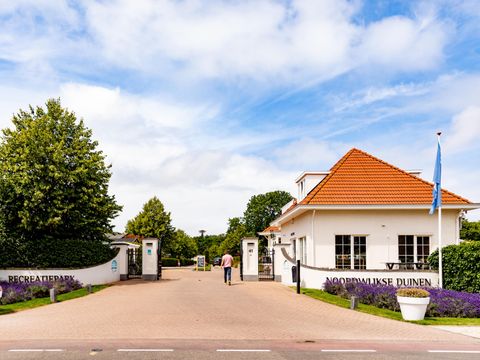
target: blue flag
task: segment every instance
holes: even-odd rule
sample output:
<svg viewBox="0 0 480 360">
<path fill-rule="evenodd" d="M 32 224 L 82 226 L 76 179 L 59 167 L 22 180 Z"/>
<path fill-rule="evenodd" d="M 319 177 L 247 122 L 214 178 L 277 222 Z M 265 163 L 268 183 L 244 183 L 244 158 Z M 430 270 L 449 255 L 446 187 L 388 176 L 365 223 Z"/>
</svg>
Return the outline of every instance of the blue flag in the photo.
<svg viewBox="0 0 480 360">
<path fill-rule="evenodd" d="M 433 180 L 434 185 L 433 190 L 433 196 L 432 205 L 430 210 L 430 214 L 433 214 L 436 208 L 441 207 L 442 202 L 441 185 L 441 154 L 440 139 L 438 139 L 438 143 L 436 160 L 435 165 Z"/>
</svg>

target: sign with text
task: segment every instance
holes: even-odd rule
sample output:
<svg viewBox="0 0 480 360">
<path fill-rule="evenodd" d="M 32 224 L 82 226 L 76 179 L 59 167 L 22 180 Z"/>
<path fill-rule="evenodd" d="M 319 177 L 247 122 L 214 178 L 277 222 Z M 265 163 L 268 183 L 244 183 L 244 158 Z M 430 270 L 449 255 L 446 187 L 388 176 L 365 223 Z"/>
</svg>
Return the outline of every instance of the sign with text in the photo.
<svg viewBox="0 0 480 360">
<path fill-rule="evenodd" d="M 205 257 L 206 256 L 200 255 L 198 256 L 197 257 L 197 266 L 200 267 L 205 267 Z"/>
</svg>

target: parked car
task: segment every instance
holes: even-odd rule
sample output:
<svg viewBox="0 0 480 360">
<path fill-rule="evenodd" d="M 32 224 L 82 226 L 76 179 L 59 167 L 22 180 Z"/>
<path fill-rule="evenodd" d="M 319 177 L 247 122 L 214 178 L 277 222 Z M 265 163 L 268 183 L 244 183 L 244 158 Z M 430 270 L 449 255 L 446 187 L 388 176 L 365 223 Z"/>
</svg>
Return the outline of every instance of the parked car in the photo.
<svg viewBox="0 0 480 360">
<path fill-rule="evenodd" d="M 220 257 L 215 257 L 213 260 L 213 266 L 220 266 L 221 264 L 221 262 L 222 258 Z"/>
</svg>

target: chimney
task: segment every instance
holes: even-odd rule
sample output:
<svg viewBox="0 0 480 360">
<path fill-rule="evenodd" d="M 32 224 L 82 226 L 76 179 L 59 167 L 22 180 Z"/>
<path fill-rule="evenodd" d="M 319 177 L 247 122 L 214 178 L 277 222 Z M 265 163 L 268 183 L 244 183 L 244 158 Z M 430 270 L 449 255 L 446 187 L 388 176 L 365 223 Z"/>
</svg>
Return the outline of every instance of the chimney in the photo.
<svg viewBox="0 0 480 360">
<path fill-rule="evenodd" d="M 329 174 L 329 171 L 317 172 L 309 172 L 305 171 L 296 180 L 298 188 L 298 202 L 304 199 L 309 192 Z"/>
</svg>

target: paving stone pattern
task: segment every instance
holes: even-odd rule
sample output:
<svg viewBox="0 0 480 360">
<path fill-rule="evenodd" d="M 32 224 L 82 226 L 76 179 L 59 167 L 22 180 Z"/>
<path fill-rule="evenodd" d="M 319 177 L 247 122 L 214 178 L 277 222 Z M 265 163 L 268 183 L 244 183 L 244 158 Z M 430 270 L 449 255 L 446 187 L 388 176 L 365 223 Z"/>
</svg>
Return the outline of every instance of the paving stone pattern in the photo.
<svg viewBox="0 0 480 360">
<path fill-rule="evenodd" d="M 173 269 L 164 271 L 164 279 L 157 282 L 146 282 L 139 280 L 121 282 L 100 292 L 81 298 L 8 315 L 0 316 L 0 336 L 1 340 L 100 339 L 222 339 L 229 340 L 260 339 L 312 340 L 317 339 L 403 341 L 441 341 L 470 342 L 472 338 L 427 327 L 380 318 L 326 304 L 302 295 L 298 295 L 288 287 L 272 282 L 241 282 L 235 268 L 232 286 L 224 285 L 222 269 L 216 268 L 211 272 L 195 272 L 190 269 Z"/>
</svg>

